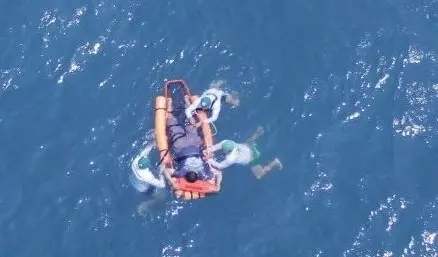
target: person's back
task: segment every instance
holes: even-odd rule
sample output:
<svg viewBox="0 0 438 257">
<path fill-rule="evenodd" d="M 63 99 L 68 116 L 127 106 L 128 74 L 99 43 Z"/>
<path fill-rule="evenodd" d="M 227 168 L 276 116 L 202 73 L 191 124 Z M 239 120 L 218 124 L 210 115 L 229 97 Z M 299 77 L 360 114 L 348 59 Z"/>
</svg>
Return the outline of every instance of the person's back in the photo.
<svg viewBox="0 0 438 257">
<path fill-rule="evenodd" d="M 231 140 L 225 140 L 209 148 L 208 151 L 213 154 L 220 149 L 227 155 L 224 160 L 220 162 L 215 161 L 214 159 L 210 159 L 209 162 L 213 167 L 220 169 L 224 169 L 234 164 L 238 164 L 245 165 L 250 164 L 252 172 L 257 178 L 261 178 L 267 173 L 274 169 L 282 169 L 282 164 L 280 160 L 276 158 L 267 165 L 263 166 L 259 163 L 260 153 L 257 146 L 256 139 L 262 135 L 264 131 L 260 126 L 255 133 L 243 144 L 239 144 Z"/>
<path fill-rule="evenodd" d="M 250 147 L 246 144 L 235 143 L 235 147 L 227 156 L 227 158 L 234 159 L 234 161 L 236 164 L 240 164 L 245 165 L 250 163 L 253 159 L 252 151 Z"/>
<path fill-rule="evenodd" d="M 217 168 L 222 169 L 229 167 L 231 165 L 236 164 L 247 165 L 253 161 L 254 157 L 252 150 L 249 145 L 245 144 L 240 144 L 230 140 L 224 140 L 216 144 L 207 150 L 213 153 L 220 149 L 225 153 L 225 158 L 220 163 L 212 159 L 208 161 L 211 165 Z"/>
</svg>

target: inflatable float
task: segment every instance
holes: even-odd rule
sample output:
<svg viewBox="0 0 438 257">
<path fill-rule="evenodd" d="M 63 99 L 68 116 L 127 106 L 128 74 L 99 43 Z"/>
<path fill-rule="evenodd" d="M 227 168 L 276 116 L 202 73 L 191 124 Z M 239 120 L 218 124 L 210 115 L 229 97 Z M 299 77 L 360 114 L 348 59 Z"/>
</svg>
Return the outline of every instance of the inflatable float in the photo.
<svg viewBox="0 0 438 257">
<path fill-rule="evenodd" d="M 172 80 L 165 83 L 164 88 L 164 96 L 157 96 L 155 100 L 155 137 L 157 146 L 160 153 L 160 163 L 167 168 L 174 168 L 174 162 L 171 153 L 167 134 L 166 123 L 168 112 L 167 99 L 170 97 L 174 110 L 180 108 L 182 112 L 185 109 L 184 98 L 187 95 L 192 103 L 199 97 L 191 95 L 187 85 L 183 80 Z M 214 183 L 210 181 L 203 181 L 199 180 L 193 183 L 189 183 L 183 178 L 172 178 L 176 181 L 177 188 L 174 192 L 176 197 L 188 200 L 203 198 L 207 195 L 216 192 L 216 187 Z M 205 148 L 213 145 L 213 139 L 211 127 L 208 123 L 203 123 L 201 127 L 201 135 L 203 138 Z M 201 120 L 207 118 L 207 114 L 203 111 L 198 110 L 197 113 L 197 117 Z M 177 108 L 175 103 L 179 103 Z"/>
</svg>

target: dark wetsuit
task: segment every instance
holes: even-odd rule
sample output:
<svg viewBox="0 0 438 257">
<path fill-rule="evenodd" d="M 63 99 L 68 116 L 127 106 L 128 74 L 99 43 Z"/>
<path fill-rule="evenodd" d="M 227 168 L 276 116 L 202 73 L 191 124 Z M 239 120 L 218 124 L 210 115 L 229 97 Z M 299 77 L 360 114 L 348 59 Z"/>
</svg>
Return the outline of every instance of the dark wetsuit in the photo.
<svg viewBox="0 0 438 257">
<path fill-rule="evenodd" d="M 202 158 L 202 149 L 203 141 L 201 137 L 199 136 L 197 128 L 191 125 L 185 126 L 185 117 L 179 120 L 169 113 L 167 120 L 167 131 L 171 152 L 177 164 L 177 169 L 173 176 L 178 177 L 183 177 L 189 170 L 198 171 L 199 178 L 203 180 L 209 180 L 214 178 L 214 175 L 210 167 Z M 185 161 L 191 157 L 202 159 L 201 166 L 187 167 Z"/>
</svg>

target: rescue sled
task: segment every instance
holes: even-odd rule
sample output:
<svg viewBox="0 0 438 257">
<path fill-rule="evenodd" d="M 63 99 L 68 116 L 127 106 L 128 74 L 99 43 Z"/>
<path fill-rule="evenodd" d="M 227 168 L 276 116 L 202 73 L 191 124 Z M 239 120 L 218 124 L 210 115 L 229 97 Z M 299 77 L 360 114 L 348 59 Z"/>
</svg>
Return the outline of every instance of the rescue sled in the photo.
<svg viewBox="0 0 438 257">
<path fill-rule="evenodd" d="M 157 96 L 155 100 L 155 135 L 157 146 L 160 152 L 160 162 L 165 165 L 166 168 L 174 168 L 175 164 L 171 152 L 166 127 L 167 129 L 166 123 L 168 112 L 168 98 L 172 99 L 173 112 L 180 112 L 184 113 L 185 107 L 184 97 L 187 95 L 192 103 L 199 97 L 194 95 L 192 96 L 185 81 L 181 80 L 172 80 L 165 83 L 164 88 L 164 96 Z M 202 198 L 209 194 L 216 192 L 216 187 L 213 181 L 205 181 L 199 180 L 193 183 L 189 183 L 183 178 L 172 178 L 176 181 L 177 188 L 174 193 L 179 198 L 189 200 Z M 204 149 L 213 145 L 213 137 L 211 128 L 208 123 L 202 123 L 200 134 L 203 139 Z M 197 117 L 201 120 L 207 118 L 207 114 L 203 111 L 199 110 L 197 112 Z"/>
</svg>

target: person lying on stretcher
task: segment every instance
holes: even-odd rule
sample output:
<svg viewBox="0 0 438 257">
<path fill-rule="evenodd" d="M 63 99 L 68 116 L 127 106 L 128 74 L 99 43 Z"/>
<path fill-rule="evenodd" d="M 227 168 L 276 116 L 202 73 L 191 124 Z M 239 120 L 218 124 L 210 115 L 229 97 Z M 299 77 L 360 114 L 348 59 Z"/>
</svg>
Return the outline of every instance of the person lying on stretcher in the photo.
<svg viewBox="0 0 438 257">
<path fill-rule="evenodd" d="M 188 183 L 193 183 L 199 180 L 208 181 L 215 184 L 216 188 L 216 192 L 220 191 L 220 187 L 222 179 L 222 174 L 219 170 L 214 170 L 207 162 L 202 154 L 203 140 L 200 136 L 196 127 L 192 125 L 184 123 L 185 117 L 175 117 L 172 106 L 171 100 L 169 98 L 168 107 L 168 116 L 166 122 L 170 151 L 176 164 L 176 169 L 168 168 L 162 169 L 167 180 L 174 189 L 179 189 L 175 179 L 173 178 L 184 178 Z M 184 113 L 179 114 L 184 116 Z"/>
</svg>

